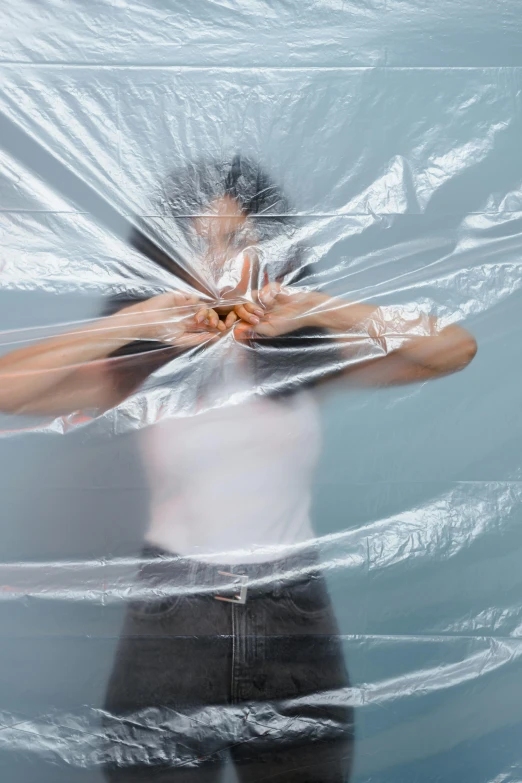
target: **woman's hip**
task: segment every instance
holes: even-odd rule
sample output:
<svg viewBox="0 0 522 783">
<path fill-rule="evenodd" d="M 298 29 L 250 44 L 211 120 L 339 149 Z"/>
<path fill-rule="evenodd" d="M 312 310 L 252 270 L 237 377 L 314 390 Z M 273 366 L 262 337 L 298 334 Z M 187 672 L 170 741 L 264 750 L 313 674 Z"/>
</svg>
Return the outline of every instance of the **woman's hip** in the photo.
<svg viewBox="0 0 522 783">
<path fill-rule="evenodd" d="M 196 695 L 221 701 L 271 698 L 346 686 L 348 682 L 341 643 L 331 601 L 316 550 L 303 550 L 283 560 L 245 565 L 213 564 L 180 557 L 158 550 L 146 549 L 134 594 L 128 606 L 111 684 L 122 679 L 116 673 L 125 671 L 129 699 L 141 701 L 139 694 L 160 690 L 164 699 L 194 699 Z"/>
<path fill-rule="evenodd" d="M 109 764 L 123 747 L 131 755 L 117 762 L 131 767 L 164 763 L 166 755 L 173 754 L 172 764 L 190 765 L 203 756 L 219 757 L 221 752 L 240 741 L 267 753 L 272 748 L 349 742 L 354 730 L 349 683 L 340 639 L 330 599 L 315 551 L 303 552 L 285 563 L 251 564 L 246 567 L 203 564 L 163 553 L 147 551 L 127 613 L 105 704 L 105 726 Z M 271 729 L 266 733 L 260 729 L 264 724 Z"/>
</svg>

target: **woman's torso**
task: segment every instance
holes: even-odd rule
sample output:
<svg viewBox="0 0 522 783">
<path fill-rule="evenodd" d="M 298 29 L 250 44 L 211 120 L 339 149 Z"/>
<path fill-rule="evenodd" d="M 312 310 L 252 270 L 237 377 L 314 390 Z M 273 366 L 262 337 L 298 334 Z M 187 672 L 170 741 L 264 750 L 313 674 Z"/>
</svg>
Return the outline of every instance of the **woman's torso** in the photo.
<svg viewBox="0 0 522 783">
<path fill-rule="evenodd" d="M 316 405 L 310 393 L 302 392 L 283 399 L 253 397 L 242 402 L 210 409 L 192 416 L 166 418 L 142 432 L 142 452 L 149 481 L 151 500 L 147 542 L 175 553 L 225 563 L 261 561 L 280 558 L 294 545 L 310 540 L 313 536 L 310 520 L 311 483 L 320 448 L 320 426 Z"/>
</svg>

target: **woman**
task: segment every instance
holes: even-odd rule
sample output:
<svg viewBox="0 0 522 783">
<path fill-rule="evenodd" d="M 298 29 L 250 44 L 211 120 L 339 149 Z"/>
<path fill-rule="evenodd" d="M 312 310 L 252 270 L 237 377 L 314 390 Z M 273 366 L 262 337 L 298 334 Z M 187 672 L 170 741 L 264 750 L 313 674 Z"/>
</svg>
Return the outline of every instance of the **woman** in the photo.
<svg viewBox="0 0 522 783">
<path fill-rule="evenodd" d="M 163 192 L 167 213 L 194 216 L 178 220 L 197 252 L 198 271 L 218 293 L 216 303 L 178 290 L 123 307 L 87 327 L 14 352 L 0 360 L 0 409 L 18 413 L 64 414 L 83 409 L 105 411 L 123 402 L 146 382 L 171 393 L 153 425 L 142 430 L 142 452 L 151 490 L 151 508 L 136 597 L 129 605 L 105 706 L 107 745 L 106 777 L 113 781 L 217 781 L 225 759 L 232 758 L 239 778 L 250 783 L 267 778 L 294 783 L 347 781 L 352 763 L 353 725 L 348 679 L 334 615 L 323 579 L 310 516 L 310 484 L 320 448 L 320 432 L 312 388 L 334 377 L 371 385 L 422 381 L 463 369 L 477 351 L 473 337 L 455 324 L 442 329 L 432 316 L 330 298 L 314 289 L 294 286 L 312 278 L 299 253 L 284 254 L 281 248 L 290 224 L 286 200 L 255 163 L 236 157 L 230 164 L 194 164 L 175 174 Z"/>
</svg>

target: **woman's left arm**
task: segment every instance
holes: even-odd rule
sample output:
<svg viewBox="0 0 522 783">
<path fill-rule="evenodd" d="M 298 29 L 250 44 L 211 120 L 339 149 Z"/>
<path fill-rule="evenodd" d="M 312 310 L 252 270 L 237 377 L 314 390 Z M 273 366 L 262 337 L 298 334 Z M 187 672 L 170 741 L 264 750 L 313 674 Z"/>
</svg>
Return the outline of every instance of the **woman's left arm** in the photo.
<svg viewBox="0 0 522 783">
<path fill-rule="evenodd" d="M 381 307 L 355 303 L 351 304 L 317 295 L 316 304 L 310 312 L 307 324 L 326 329 L 345 343 L 347 351 L 352 355 L 355 346 L 365 342 L 371 346 L 372 355 L 346 370 L 353 373 L 352 380 L 372 385 L 408 383 L 433 378 L 462 370 L 471 362 L 477 351 L 476 341 L 468 331 L 455 324 L 442 327 L 437 318 L 395 307 Z"/>
<path fill-rule="evenodd" d="M 241 328 L 252 330 L 259 336 L 274 337 L 305 327 L 327 330 L 346 356 L 346 368 L 341 374 L 350 376 L 351 381 L 366 385 L 384 385 L 408 383 L 430 379 L 458 371 L 466 367 L 473 359 L 477 350 L 476 342 L 472 335 L 460 326 L 454 324 L 443 327 L 435 317 L 403 308 L 370 305 L 350 302 L 315 292 L 292 292 L 272 288 L 260 293 L 259 298 L 267 310 L 258 325 Z"/>
</svg>

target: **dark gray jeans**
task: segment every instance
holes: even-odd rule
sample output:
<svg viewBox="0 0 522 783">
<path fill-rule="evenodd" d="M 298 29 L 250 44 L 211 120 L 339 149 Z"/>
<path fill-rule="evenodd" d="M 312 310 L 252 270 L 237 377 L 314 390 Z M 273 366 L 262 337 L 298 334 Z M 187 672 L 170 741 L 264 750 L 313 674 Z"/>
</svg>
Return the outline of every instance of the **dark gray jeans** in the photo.
<svg viewBox="0 0 522 783">
<path fill-rule="evenodd" d="M 147 548 L 137 585 L 140 596 L 129 605 L 105 704 L 106 776 L 109 781 L 155 781 L 159 783 L 208 783 L 219 780 L 226 759 L 233 760 L 239 780 L 250 783 L 267 779 L 294 783 L 343 783 L 349 779 L 353 748 L 353 712 L 349 704 L 349 684 L 336 622 L 315 550 L 307 550 L 281 561 L 242 565 L 210 565 Z"/>
</svg>

